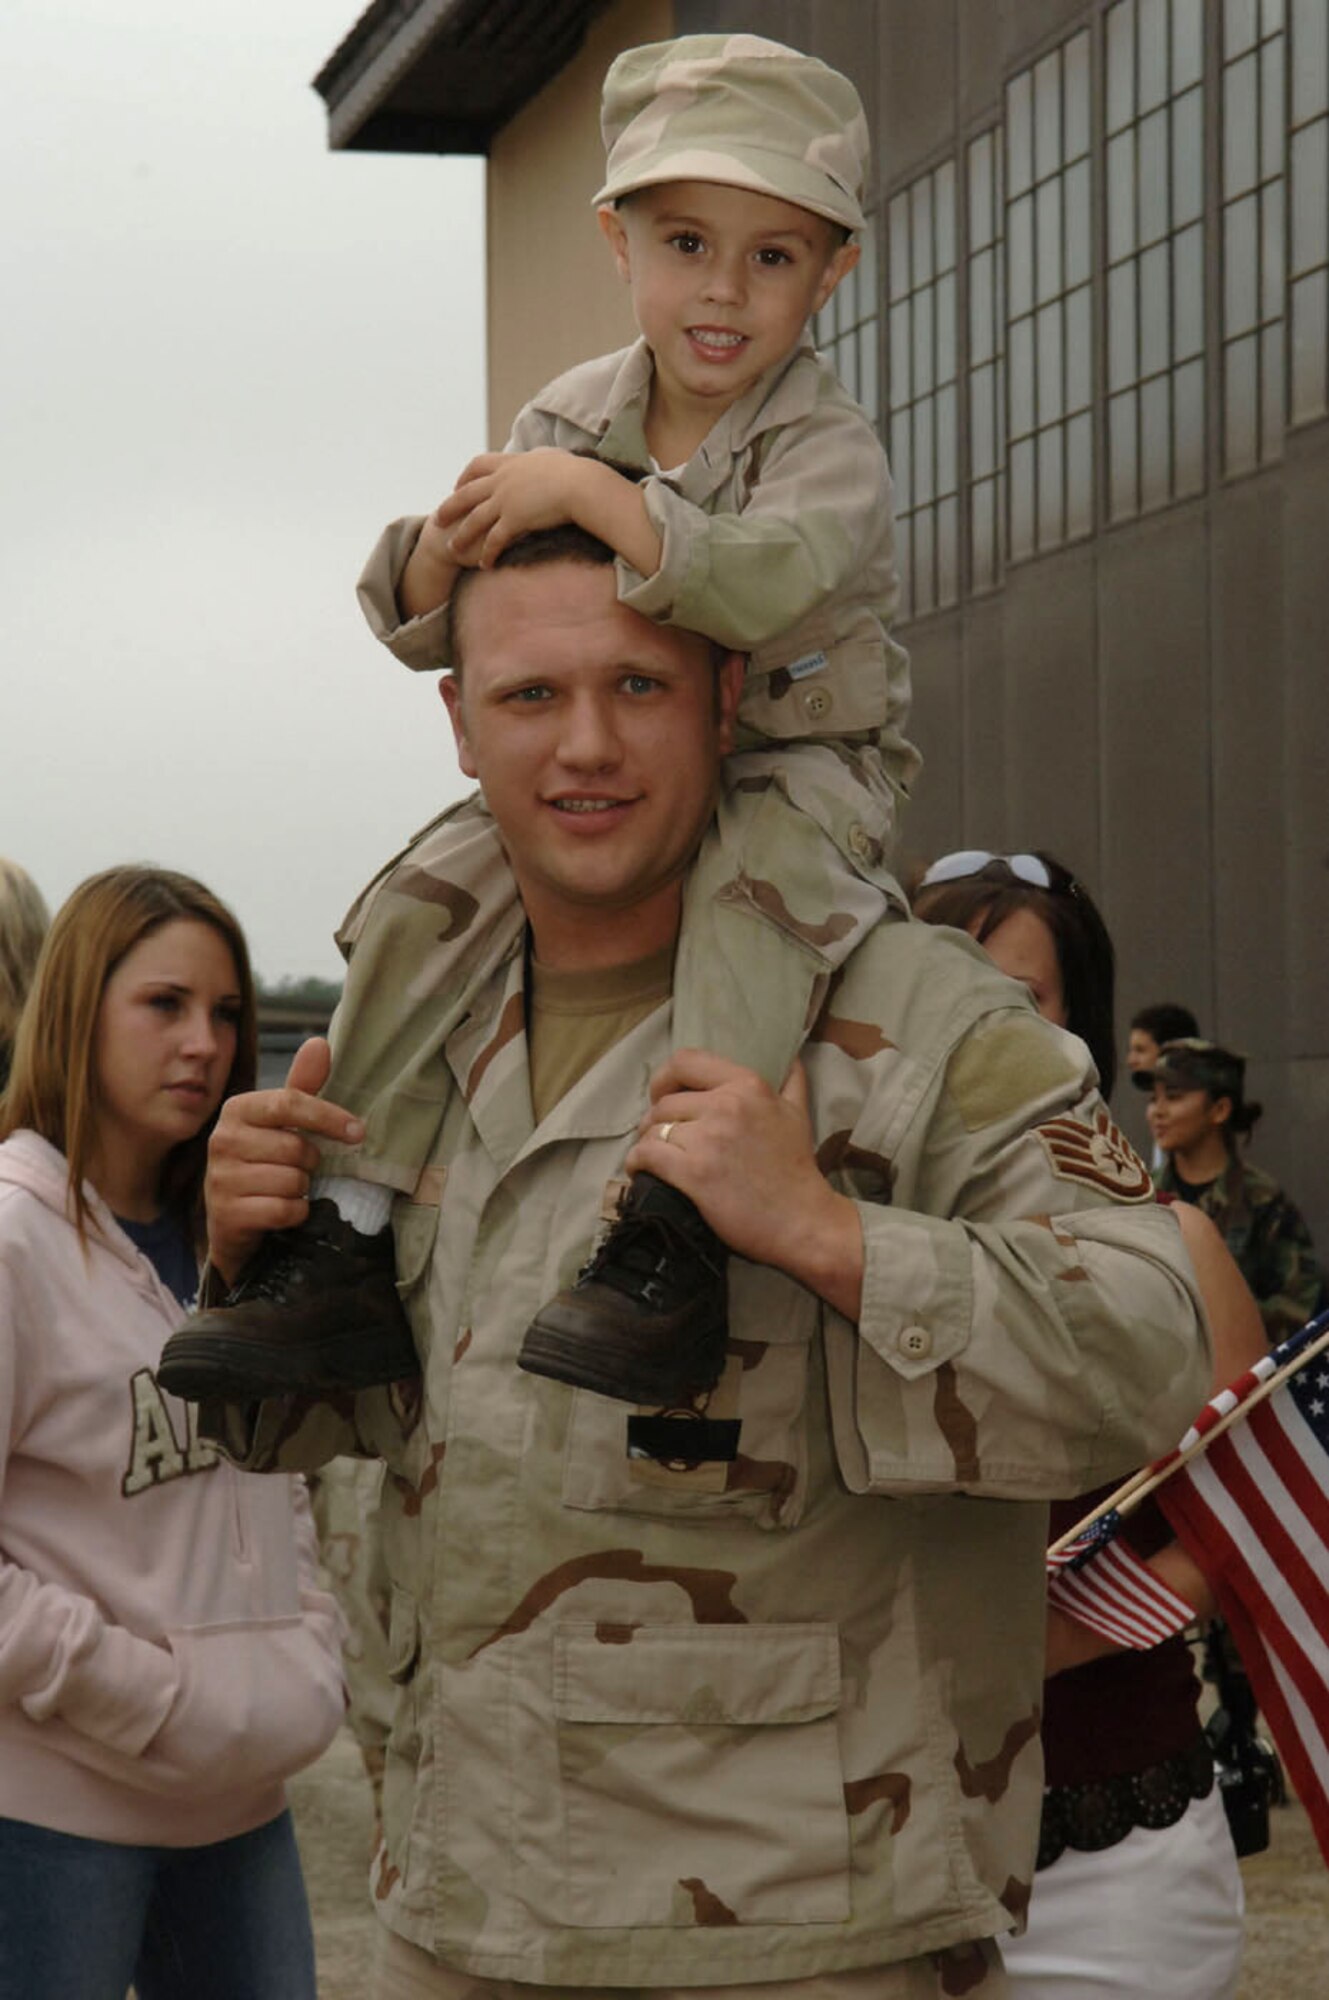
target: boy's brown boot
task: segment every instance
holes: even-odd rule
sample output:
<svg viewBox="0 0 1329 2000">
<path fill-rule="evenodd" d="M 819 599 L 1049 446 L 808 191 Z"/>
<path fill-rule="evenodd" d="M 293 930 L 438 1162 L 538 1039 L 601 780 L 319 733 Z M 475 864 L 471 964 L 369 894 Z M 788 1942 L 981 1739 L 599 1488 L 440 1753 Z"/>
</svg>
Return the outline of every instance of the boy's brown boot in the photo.
<svg viewBox="0 0 1329 2000">
<path fill-rule="evenodd" d="M 357 1389 L 404 1380 L 419 1373 L 419 1360 L 395 1284 L 392 1232 L 388 1229 L 367 1236 L 341 1217 L 331 1200 L 313 1201 L 306 1222 L 295 1229 L 272 1232 L 221 1306 L 199 1311 L 168 1339 L 156 1372 L 160 1385 L 185 1399 L 253 1400 L 282 1393 Z"/>
<path fill-rule="evenodd" d="M 629 1403 L 656 1407 L 681 1404 L 714 1386 L 723 1370 L 727 1336 L 726 1271 L 728 1252 L 689 1199 L 649 1173 L 634 1176 L 620 1217 L 570 1289 L 561 1292 L 540 1310 L 527 1330 L 518 1359 L 522 1369 Z"/>
</svg>

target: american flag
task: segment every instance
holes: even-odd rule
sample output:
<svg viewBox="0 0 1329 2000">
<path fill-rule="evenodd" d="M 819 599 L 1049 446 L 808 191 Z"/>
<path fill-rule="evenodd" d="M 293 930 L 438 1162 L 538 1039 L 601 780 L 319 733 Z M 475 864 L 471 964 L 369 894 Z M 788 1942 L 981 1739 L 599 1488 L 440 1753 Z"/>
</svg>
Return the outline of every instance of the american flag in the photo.
<svg viewBox="0 0 1329 2000">
<path fill-rule="evenodd" d="M 1156 1495 L 1176 1534 L 1207 1577 L 1243 1659 L 1252 1687 L 1326 1857 L 1329 1862 L 1329 1314 L 1320 1315 L 1209 1404 L 1176 1451 L 1155 1468 L 1165 1478 Z"/>
<path fill-rule="evenodd" d="M 1192 1607 L 1151 1571 L 1141 1557 L 1117 1534 L 1123 1517 L 1114 1509 L 1096 1518 L 1086 1530 L 1048 1555 L 1048 1604 L 1126 1649 L 1149 1649 L 1195 1621 Z"/>
<path fill-rule="evenodd" d="M 1048 1552 L 1049 1602 L 1123 1646 L 1147 1649 L 1191 1621 L 1191 1612 L 1116 1535 L 1125 1514 L 1147 1494 L 1155 1494 L 1177 1535 L 1210 1582 L 1240 1653 L 1259 1703 L 1329 1862 L 1329 1315 L 1327 1311 L 1311 1321 L 1209 1402 L 1175 1450 L 1124 1484 L 1098 1512 Z"/>
</svg>

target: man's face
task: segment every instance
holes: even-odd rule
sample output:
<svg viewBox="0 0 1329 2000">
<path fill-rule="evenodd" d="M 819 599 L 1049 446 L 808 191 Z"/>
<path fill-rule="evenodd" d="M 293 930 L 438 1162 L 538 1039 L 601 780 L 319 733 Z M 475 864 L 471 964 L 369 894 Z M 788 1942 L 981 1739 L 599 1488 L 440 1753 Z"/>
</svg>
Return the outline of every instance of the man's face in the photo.
<svg viewBox="0 0 1329 2000">
<path fill-rule="evenodd" d="M 706 639 L 656 624 L 618 603 L 613 567 L 559 561 L 543 565 L 478 573 L 467 582 L 463 626 L 465 660 L 462 679 L 442 682 L 463 772 L 479 781 L 498 824 L 543 963 L 583 969 L 628 962 L 665 946 L 675 935 L 681 903 L 681 879 L 712 811 L 721 757 L 730 746 L 742 679 L 742 661 L 731 655 L 717 671 Z"/>
<path fill-rule="evenodd" d="M 1147 1030 L 1139 1027 L 1132 1027 L 1129 1034 L 1126 1060 L 1128 1071 L 1148 1070 L 1154 1068 L 1159 1052 L 1159 1044 Z"/>
</svg>

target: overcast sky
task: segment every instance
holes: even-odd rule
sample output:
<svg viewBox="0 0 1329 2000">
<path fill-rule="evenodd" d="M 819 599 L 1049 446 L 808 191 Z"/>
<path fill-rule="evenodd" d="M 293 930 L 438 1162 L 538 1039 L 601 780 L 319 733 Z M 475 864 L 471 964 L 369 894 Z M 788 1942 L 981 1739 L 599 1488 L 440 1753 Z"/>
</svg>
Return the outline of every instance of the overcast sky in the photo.
<svg viewBox="0 0 1329 2000">
<path fill-rule="evenodd" d="M 0 850 L 29 868 L 53 908 L 84 875 L 113 862 L 145 858 L 197 874 L 236 908 L 264 978 L 340 971 L 330 933 L 355 890 L 410 833 L 462 789 L 433 680 L 404 671 L 367 635 L 354 600 L 354 577 L 382 522 L 433 503 L 483 442 L 483 163 L 327 152 L 324 108 L 308 82 L 361 12 L 356 0 L 4 0 L 0 10 L 0 184 L 5 246 L 0 338 L 0 633 L 6 754 L 0 788 Z"/>
</svg>

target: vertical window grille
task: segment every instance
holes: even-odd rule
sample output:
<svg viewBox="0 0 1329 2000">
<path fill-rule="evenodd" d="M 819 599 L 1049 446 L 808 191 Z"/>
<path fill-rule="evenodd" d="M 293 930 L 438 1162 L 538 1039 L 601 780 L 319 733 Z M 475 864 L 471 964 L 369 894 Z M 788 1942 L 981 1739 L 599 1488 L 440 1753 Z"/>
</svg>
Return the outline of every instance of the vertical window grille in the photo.
<svg viewBox="0 0 1329 2000">
<path fill-rule="evenodd" d="M 862 406 L 874 428 L 881 434 L 877 217 L 868 214 L 861 234 L 859 263 L 844 278 L 814 323 L 814 339 L 818 348 L 834 368 L 845 388 Z"/>
<path fill-rule="evenodd" d="M 888 212 L 888 347 L 887 392 L 888 440 L 896 493 L 902 619 L 917 617 L 958 601 L 959 583 L 956 275 L 957 255 L 955 163 L 948 162 L 913 182 L 890 201 Z"/>
<path fill-rule="evenodd" d="M 1090 35 L 1085 30 L 1012 79 L 1006 88 L 1007 456 L 1009 557 L 1018 560 L 1093 531 L 1093 482 L 1090 161 Z"/>
<path fill-rule="evenodd" d="M 1221 199 L 1223 260 L 1223 465 L 1229 475 L 1247 471 L 1281 455 L 1286 391 L 1285 332 L 1286 263 L 1285 178 L 1287 131 L 1285 68 L 1285 0 L 1223 0 Z"/>
<path fill-rule="evenodd" d="M 1108 513 L 1116 521 L 1201 490 L 1205 477 L 1204 306 L 1204 0 L 1119 0 L 1107 11 L 1105 101 L 1106 181 Z"/>
<path fill-rule="evenodd" d="M 1290 345 L 1289 416 L 1293 425 L 1329 414 L 1329 9 L 1323 0 L 1291 0 L 1291 36 L 1289 295 Z"/>
<path fill-rule="evenodd" d="M 976 593 L 996 588 L 1002 576 L 1002 524 L 1004 501 L 1004 360 L 1005 356 L 1004 253 L 1001 138 L 999 128 L 980 135 L 968 146 L 967 257 L 968 299 L 968 488 L 970 589 Z"/>
</svg>

